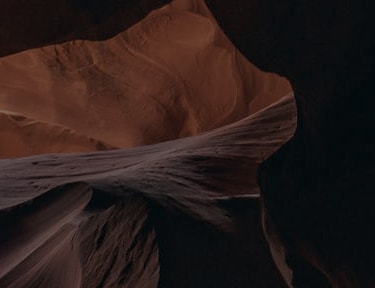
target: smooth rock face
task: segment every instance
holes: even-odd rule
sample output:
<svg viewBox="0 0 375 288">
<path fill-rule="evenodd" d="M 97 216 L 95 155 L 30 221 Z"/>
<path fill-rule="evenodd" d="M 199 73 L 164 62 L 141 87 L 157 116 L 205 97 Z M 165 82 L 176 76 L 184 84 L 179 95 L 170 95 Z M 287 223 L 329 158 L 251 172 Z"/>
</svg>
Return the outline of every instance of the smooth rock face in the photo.
<svg viewBox="0 0 375 288">
<path fill-rule="evenodd" d="M 123 148 L 156 143 L 173 139 L 195 135 L 236 121 L 263 108 L 276 101 L 291 91 L 289 81 L 274 74 L 262 72 L 244 58 L 235 48 L 220 30 L 207 9 L 201 1 L 177 1 L 156 11 L 129 29 L 105 41 L 90 41 L 78 40 L 31 50 L 5 57 L 0 60 L 0 108 L 6 114 L 11 112 L 55 126 L 63 126 L 77 134 L 86 136 L 108 144 L 113 147 Z M 19 156 L 32 155 L 32 148 L 29 154 L 19 150 Z M 65 151 L 62 146 L 59 150 L 46 152 L 56 152 Z M 189 7 L 182 5 L 189 3 L 193 6 Z M 11 155 L 17 155 L 17 151 L 13 151 Z M 24 142 L 30 141 L 26 136 Z M 65 148 L 66 152 L 73 151 Z"/>
</svg>

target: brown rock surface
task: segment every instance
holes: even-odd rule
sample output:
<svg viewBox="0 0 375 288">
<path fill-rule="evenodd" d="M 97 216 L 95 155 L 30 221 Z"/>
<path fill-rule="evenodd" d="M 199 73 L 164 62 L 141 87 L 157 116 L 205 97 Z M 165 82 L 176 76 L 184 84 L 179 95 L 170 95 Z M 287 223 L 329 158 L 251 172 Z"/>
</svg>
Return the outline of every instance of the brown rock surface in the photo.
<svg viewBox="0 0 375 288">
<path fill-rule="evenodd" d="M 89 1 L 45 3 L 16 1 L 4 3 L 1 13 L 0 44 L 0 115 L 1 158 L 0 163 L 0 287 L 232 287 L 285 287 L 273 262 L 263 235 L 260 218 L 259 190 L 256 180 L 258 166 L 293 135 L 295 128 L 296 116 L 294 99 L 288 80 L 275 74 L 262 72 L 242 56 L 220 30 L 202 1 L 178 0 L 151 13 L 140 21 L 151 10 L 166 3 L 162 1 Z M 89 153 L 44 154 L 54 152 L 85 152 Z"/>
<path fill-rule="evenodd" d="M 291 91 L 289 81 L 270 73 L 263 73 L 242 56 L 218 28 L 205 7 L 200 1 L 178 1 L 152 13 L 144 20 L 127 30 L 105 41 L 86 41 L 78 40 L 31 50 L 0 59 L 0 109 L 15 112 L 48 123 L 64 126 L 76 132 L 105 142 L 115 147 L 129 147 L 154 143 L 193 135 L 234 122 L 265 107 Z M 185 7 L 184 3 L 196 3 L 191 7 Z"/>
<path fill-rule="evenodd" d="M 61 278 L 57 276 L 58 266 L 65 274 L 63 287 L 81 287 L 120 286 L 135 282 L 134 287 L 156 287 L 158 277 L 164 287 L 199 287 L 242 287 L 247 284 L 259 287 L 284 287 L 275 269 L 262 234 L 259 209 L 259 191 L 256 181 L 256 173 L 258 165 L 288 139 L 295 129 L 295 104 L 291 93 L 273 105 L 240 121 L 198 136 L 129 149 L 75 154 L 49 154 L 9 160 L 0 160 L 0 192 L 0 223 L 3 233 L 0 239 L 1 251 L 0 287 L 38 287 L 41 280 L 46 287 L 61 284 Z"/>
</svg>

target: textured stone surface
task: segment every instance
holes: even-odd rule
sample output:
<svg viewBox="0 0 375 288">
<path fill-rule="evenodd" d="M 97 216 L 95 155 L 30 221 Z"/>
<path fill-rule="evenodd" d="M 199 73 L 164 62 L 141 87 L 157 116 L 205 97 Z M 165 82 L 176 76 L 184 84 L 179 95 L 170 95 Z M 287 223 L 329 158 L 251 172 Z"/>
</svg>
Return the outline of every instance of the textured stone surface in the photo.
<svg viewBox="0 0 375 288">
<path fill-rule="evenodd" d="M 374 92 L 374 42 L 373 38 L 374 4 L 370 1 L 295 1 L 257 0 L 215 1 L 207 0 L 208 5 L 220 25 L 236 46 L 249 60 L 262 69 L 278 73 L 289 78 L 295 91 L 298 113 L 298 128 L 293 138 L 263 164 L 259 174 L 259 181 L 262 191 L 267 236 L 275 253 L 284 251 L 284 276 L 297 287 L 371 287 L 375 286 L 372 269 L 375 265 L 373 229 L 375 216 L 373 211 L 374 193 L 374 154 L 375 140 L 373 134 L 375 122 L 372 103 Z M 117 2 L 85 1 L 75 2 L 61 1 L 48 4 L 41 1 L 1 1 L 0 56 L 48 44 L 80 38 L 89 39 L 103 39 L 113 35 L 139 20 L 149 11 L 166 2 Z M 69 229 L 61 232 L 70 240 Z M 288 269 L 293 269 L 293 275 L 288 274 Z"/>
</svg>

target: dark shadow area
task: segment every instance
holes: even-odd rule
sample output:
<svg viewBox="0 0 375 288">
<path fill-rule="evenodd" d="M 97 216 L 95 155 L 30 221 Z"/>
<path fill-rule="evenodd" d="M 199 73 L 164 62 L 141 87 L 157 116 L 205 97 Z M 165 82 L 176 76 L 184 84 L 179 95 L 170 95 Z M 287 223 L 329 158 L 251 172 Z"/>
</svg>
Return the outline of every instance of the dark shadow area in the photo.
<svg viewBox="0 0 375 288">
<path fill-rule="evenodd" d="M 279 288 L 286 287 L 274 265 L 265 240 L 262 233 L 259 203 L 257 199 L 232 199 L 223 201 L 220 205 L 227 210 L 228 214 L 232 216 L 234 223 L 233 231 L 225 232 L 206 223 L 191 219 L 188 215 L 178 215 L 170 213 L 165 210 L 150 204 L 150 215 L 154 222 L 160 251 L 161 273 L 159 287 L 164 288 L 174 287 L 189 288 L 208 288 L 212 287 L 233 288 L 255 287 L 260 288 Z"/>
</svg>

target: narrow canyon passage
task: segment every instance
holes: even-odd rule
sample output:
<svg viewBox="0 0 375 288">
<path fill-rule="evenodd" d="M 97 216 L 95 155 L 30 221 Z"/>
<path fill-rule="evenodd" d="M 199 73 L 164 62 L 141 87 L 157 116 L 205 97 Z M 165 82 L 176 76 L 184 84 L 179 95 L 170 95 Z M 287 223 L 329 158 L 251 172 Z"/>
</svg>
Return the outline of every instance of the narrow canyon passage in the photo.
<svg viewBox="0 0 375 288">
<path fill-rule="evenodd" d="M 169 1 L 81 1 L 60 0 L 50 4 L 35 0 L 26 2 L 2 1 L 0 33 L 0 206 L 0 287 L 7 287 L 296 287 L 373 287 L 373 239 L 371 235 L 373 186 L 370 180 L 375 170 L 374 139 L 371 135 L 375 121 L 370 101 L 373 91 L 373 5 L 364 0 L 341 3 L 334 1 L 302 2 L 181 0 Z"/>
</svg>

